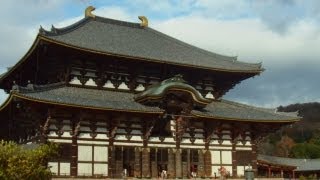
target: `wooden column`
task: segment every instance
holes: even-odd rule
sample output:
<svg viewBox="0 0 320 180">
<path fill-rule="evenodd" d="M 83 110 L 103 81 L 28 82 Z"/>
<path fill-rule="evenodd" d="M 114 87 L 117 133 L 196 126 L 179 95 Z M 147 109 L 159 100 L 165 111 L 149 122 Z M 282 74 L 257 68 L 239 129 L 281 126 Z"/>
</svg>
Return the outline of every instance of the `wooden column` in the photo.
<svg viewBox="0 0 320 180">
<path fill-rule="evenodd" d="M 204 163 L 204 155 L 202 150 L 198 150 L 198 155 L 199 159 L 198 166 L 198 171 L 197 176 L 199 177 L 203 177 L 205 176 Z"/>
<path fill-rule="evenodd" d="M 204 154 L 204 167 L 205 177 L 211 177 L 212 175 L 212 167 L 211 167 L 212 165 L 211 154 L 210 150 L 207 149 Z"/>
<path fill-rule="evenodd" d="M 176 174 L 175 172 L 176 176 L 174 177 L 178 178 L 182 178 L 182 161 L 181 157 L 182 151 L 181 149 L 176 149 L 175 156 L 175 166 L 176 172 L 175 170 Z"/>
<path fill-rule="evenodd" d="M 271 167 L 269 165 L 268 170 L 268 178 L 271 178 Z"/>
<path fill-rule="evenodd" d="M 111 178 L 115 178 L 116 176 L 116 168 L 115 170 L 116 162 L 115 152 L 115 148 L 114 146 L 110 146 L 109 144 L 108 150 L 109 154 L 108 161 L 108 177 Z"/>
<path fill-rule="evenodd" d="M 72 119 L 72 124 L 73 128 L 72 135 L 72 147 L 71 151 L 72 155 L 71 164 L 71 177 L 75 177 L 77 176 L 77 172 L 78 156 L 78 151 L 77 138 L 79 134 L 80 128 L 80 124 L 82 119 L 81 115 L 79 119 L 77 117 Z"/>
<path fill-rule="evenodd" d="M 134 177 L 139 178 L 137 177 L 141 177 L 141 149 L 140 147 L 136 147 L 135 150 L 135 156 L 134 171 Z"/>
<path fill-rule="evenodd" d="M 142 150 L 142 178 L 149 178 L 151 177 L 150 168 L 150 150 L 149 148 L 145 148 L 145 146 Z"/>
<path fill-rule="evenodd" d="M 237 177 L 237 161 L 236 156 L 237 158 L 236 153 L 236 141 L 232 142 L 232 177 L 235 178 Z"/>
<path fill-rule="evenodd" d="M 168 178 L 175 178 L 175 172 L 176 174 L 175 167 L 175 154 L 173 149 L 172 148 L 168 148 L 168 168 L 167 170 Z"/>
<path fill-rule="evenodd" d="M 292 178 L 295 179 L 295 172 L 296 171 L 292 170 Z"/>
<path fill-rule="evenodd" d="M 76 177 L 77 175 L 77 168 L 78 152 L 77 137 L 78 136 L 73 136 L 72 139 L 72 147 L 71 154 L 72 152 L 71 167 L 71 177 Z"/>
<path fill-rule="evenodd" d="M 116 160 L 116 154 L 114 144 L 114 140 L 117 129 L 120 122 L 120 121 L 115 120 L 109 117 L 107 122 L 109 127 L 108 129 L 109 145 L 108 150 L 109 154 L 108 161 L 108 177 L 111 178 L 116 178 L 117 176 L 117 172 L 116 165 L 117 165 Z"/>
<path fill-rule="evenodd" d="M 251 141 L 252 150 L 251 161 L 252 170 L 254 171 L 255 175 L 256 178 L 257 174 L 257 146 L 255 141 Z"/>
</svg>

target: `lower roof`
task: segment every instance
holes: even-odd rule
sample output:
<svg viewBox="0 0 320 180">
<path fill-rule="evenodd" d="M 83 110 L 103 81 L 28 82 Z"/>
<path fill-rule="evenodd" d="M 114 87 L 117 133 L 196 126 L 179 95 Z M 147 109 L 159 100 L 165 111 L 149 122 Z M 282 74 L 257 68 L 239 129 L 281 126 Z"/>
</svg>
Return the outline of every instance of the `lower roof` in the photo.
<svg viewBox="0 0 320 180">
<path fill-rule="evenodd" d="M 50 88 L 43 88 L 40 90 L 34 89 L 30 91 L 21 90 L 12 91 L 10 96 L 6 102 L 0 109 L 0 110 L 10 103 L 11 99 L 15 97 L 41 103 L 61 105 L 65 106 L 104 110 L 131 112 L 150 113 L 161 114 L 165 111 L 157 107 L 146 106 L 139 103 L 134 100 L 134 93 L 105 90 L 90 89 L 84 88 L 64 86 L 59 86 L 55 87 L 51 86 Z M 214 100 L 214 101 L 201 110 L 193 110 L 190 114 L 196 117 L 215 119 L 240 121 L 257 122 L 271 122 L 275 123 L 282 122 L 294 122 L 299 120 L 300 118 L 295 115 L 279 113 L 265 109 L 264 109 L 224 100 Z"/>
<path fill-rule="evenodd" d="M 272 156 L 264 155 L 258 155 L 257 159 L 261 162 L 267 164 L 277 165 L 281 166 L 285 166 L 296 167 L 295 171 L 316 171 L 320 170 L 320 159 L 301 159 L 289 158 Z"/>
</svg>

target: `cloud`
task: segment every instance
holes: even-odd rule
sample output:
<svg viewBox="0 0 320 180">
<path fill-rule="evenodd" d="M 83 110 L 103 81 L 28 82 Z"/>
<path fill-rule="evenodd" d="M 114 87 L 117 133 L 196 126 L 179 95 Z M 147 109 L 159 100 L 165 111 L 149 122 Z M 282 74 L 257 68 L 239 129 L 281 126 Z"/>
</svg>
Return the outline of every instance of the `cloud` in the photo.
<svg viewBox="0 0 320 180">
<path fill-rule="evenodd" d="M 156 29 L 190 43 L 215 52 L 233 56 L 238 55 L 240 60 L 244 61 L 255 62 L 263 61 L 263 63 L 283 65 L 289 63 L 295 63 L 301 61 L 302 57 L 304 62 L 317 62 L 320 57 L 320 52 L 317 50 L 320 45 L 320 35 L 317 31 L 317 26 L 314 24 L 306 22 L 300 22 L 295 28 L 291 28 L 285 36 L 274 32 L 266 27 L 259 19 L 250 19 L 230 20 L 226 21 L 200 17 L 186 16 L 163 21 L 156 22 L 150 24 Z"/>
<path fill-rule="evenodd" d="M 261 75 L 244 81 L 240 84 L 234 89 L 227 93 L 225 98 L 234 100 L 242 102 L 249 104 L 257 105 L 267 107 L 276 107 L 280 105 L 286 105 L 290 104 L 295 103 L 311 102 L 320 101 L 320 97 L 319 93 L 320 85 L 318 82 L 318 77 L 320 73 L 318 66 L 311 64 L 298 63 L 300 64 L 289 65 L 286 67 L 278 67 L 274 65 L 267 67 L 267 71 Z"/>
</svg>

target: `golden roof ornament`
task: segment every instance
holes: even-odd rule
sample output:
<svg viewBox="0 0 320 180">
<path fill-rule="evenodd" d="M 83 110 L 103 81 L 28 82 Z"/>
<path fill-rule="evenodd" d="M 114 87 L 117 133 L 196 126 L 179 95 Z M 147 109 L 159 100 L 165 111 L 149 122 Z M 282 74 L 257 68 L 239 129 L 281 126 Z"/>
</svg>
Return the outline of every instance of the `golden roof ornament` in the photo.
<svg viewBox="0 0 320 180">
<path fill-rule="evenodd" d="M 138 17 L 141 21 L 141 22 L 140 26 L 143 27 L 148 27 L 148 19 L 144 16 L 138 16 Z"/>
<path fill-rule="evenodd" d="M 90 17 L 95 18 L 95 16 L 96 15 L 92 14 L 92 11 L 96 10 L 94 9 L 96 8 L 92 6 L 88 6 L 85 10 L 85 17 Z"/>
</svg>

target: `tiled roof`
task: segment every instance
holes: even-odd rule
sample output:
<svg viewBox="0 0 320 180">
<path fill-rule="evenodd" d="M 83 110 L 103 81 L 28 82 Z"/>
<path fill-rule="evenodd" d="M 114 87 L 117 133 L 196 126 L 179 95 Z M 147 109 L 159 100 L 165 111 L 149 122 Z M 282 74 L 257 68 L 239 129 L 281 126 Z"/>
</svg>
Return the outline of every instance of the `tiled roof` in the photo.
<svg viewBox="0 0 320 180">
<path fill-rule="evenodd" d="M 300 159 L 288 158 L 272 156 L 264 155 L 258 155 L 258 161 L 262 161 L 266 163 L 269 163 L 274 165 L 278 165 L 291 166 L 296 167 L 295 171 L 316 171 L 320 170 L 320 159 Z"/>
<path fill-rule="evenodd" d="M 77 106 L 102 109 L 108 109 L 122 111 L 127 111 L 150 112 L 161 113 L 165 111 L 157 107 L 145 106 L 134 101 L 134 94 L 127 92 L 120 92 L 107 90 L 103 90 L 80 88 L 75 87 L 59 86 L 60 87 L 39 91 L 26 91 L 14 92 L 13 94 L 21 98 L 49 103 L 66 105 L 71 106 Z M 299 117 L 291 115 L 287 115 L 269 112 L 263 109 L 224 100 L 220 101 L 214 101 L 206 106 L 202 111 L 194 110 L 191 113 L 196 116 L 219 119 L 233 120 L 257 122 L 261 121 L 276 122 L 293 122 L 299 120 Z"/>
<path fill-rule="evenodd" d="M 124 92 L 101 90 L 62 86 L 54 89 L 50 89 L 42 91 L 28 91 L 16 92 L 17 95 L 23 97 L 33 100 L 36 100 L 50 103 L 67 105 L 103 109 L 109 109 L 123 111 L 136 111 L 157 112 L 161 113 L 161 109 L 154 107 L 150 107 L 142 105 L 138 103 L 133 100 L 133 94 Z"/>
<path fill-rule="evenodd" d="M 96 51 L 113 55 L 117 55 L 132 58 L 137 58 L 164 63 L 186 65 L 212 69 L 245 72 L 251 72 L 258 73 L 263 70 L 260 63 L 254 64 L 250 63 L 238 62 L 236 57 L 226 56 L 207 51 L 183 42 L 148 27 L 141 27 L 140 24 L 120 21 L 96 16 L 95 18 L 87 17 L 74 24 L 64 28 L 59 29 L 53 27 L 50 32 L 40 28 L 40 34 L 41 36 L 52 41 L 83 49 Z"/>
</svg>

